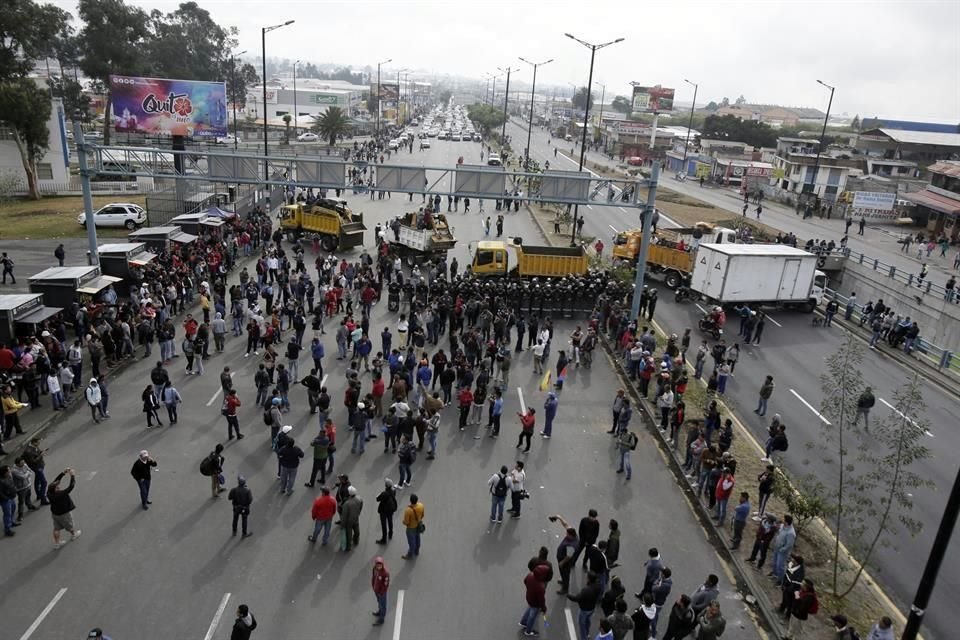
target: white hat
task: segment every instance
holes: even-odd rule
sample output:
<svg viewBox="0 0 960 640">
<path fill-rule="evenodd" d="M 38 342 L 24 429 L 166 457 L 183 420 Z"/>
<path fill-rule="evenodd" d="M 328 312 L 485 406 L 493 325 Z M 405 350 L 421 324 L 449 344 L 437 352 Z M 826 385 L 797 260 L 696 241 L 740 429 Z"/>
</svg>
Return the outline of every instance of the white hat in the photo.
<svg viewBox="0 0 960 640">
<path fill-rule="evenodd" d="M 149 454 L 147 450 L 141 450 L 139 453 L 139 457 L 141 458 L 145 458 L 149 457 Z"/>
<path fill-rule="evenodd" d="M 41 333 L 41 337 L 45 337 L 43 338 L 49 337 L 51 336 L 50 332 L 46 330 L 45 330 Z"/>
<path fill-rule="evenodd" d="M 351 486 L 349 486 L 348 489 L 348 493 L 350 496 L 354 496 L 356 495 L 356 491 L 355 487 Z"/>
<path fill-rule="evenodd" d="M 281 432 L 285 434 L 289 433 L 294 428 L 290 425 L 286 425 L 282 427 Z"/>
<path fill-rule="evenodd" d="M 365 409 L 365 404 L 362 402 L 358 402 L 357 407 L 357 408 L 361 410 Z"/>
</svg>

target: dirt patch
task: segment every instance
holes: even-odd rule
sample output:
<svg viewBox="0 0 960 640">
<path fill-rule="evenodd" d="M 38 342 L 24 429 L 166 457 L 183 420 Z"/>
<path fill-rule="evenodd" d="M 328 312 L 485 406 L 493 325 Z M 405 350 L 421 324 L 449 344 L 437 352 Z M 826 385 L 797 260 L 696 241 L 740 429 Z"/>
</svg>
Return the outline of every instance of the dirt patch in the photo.
<svg viewBox="0 0 960 640">
<path fill-rule="evenodd" d="M 86 233 L 84 227 L 78 224 L 76 218 L 83 210 L 83 201 L 81 196 L 55 197 L 45 197 L 38 201 L 21 199 L 10 200 L 0 203 L 0 239 L 7 240 L 84 237 Z M 94 210 L 114 202 L 128 202 L 145 206 L 145 195 L 124 195 L 122 196 L 93 196 Z M 122 228 L 97 228 L 98 236 L 114 238 L 125 237 L 128 232 Z"/>
</svg>

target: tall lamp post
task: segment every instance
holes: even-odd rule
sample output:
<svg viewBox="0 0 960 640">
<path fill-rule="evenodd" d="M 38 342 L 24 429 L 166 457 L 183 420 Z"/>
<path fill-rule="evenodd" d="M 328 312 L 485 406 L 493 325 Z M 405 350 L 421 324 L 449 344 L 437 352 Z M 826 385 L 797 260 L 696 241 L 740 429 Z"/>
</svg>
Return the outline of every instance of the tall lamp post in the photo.
<svg viewBox="0 0 960 640">
<path fill-rule="evenodd" d="M 509 90 L 511 73 L 520 69 L 512 69 L 509 67 L 505 69 L 498 67 L 500 71 L 505 72 L 507 76 L 504 100 L 504 119 L 502 127 L 501 138 L 500 142 L 501 146 L 505 143 L 505 129 L 508 118 L 509 120 L 508 108 Z"/>
<path fill-rule="evenodd" d="M 553 61 L 553 58 L 543 62 L 535 63 L 529 61 L 522 57 L 519 57 L 519 60 L 533 67 L 533 77 L 531 91 L 530 109 L 528 123 L 528 134 L 527 138 L 524 167 L 529 170 L 530 149 L 535 93 L 537 68 Z"/>
<path fill-rule="evenodd" d="M 685 79 L 683 81 L 693 86 L 694 86 L 694 94 L 688 124 L 688 129 L 685 141 L 685 143 L 682 163 L 681 166 L 681 172 L 686 173 L 687 169 L 687 163 L 686 165 L 688 147 L 692 125 L 692 121 L 694 113 L 698 88 L 698 84 Z"/>
<path fill-rule="evenodd" d="M 401 90 L 401 84 L 400 77 L 401 73 L 406 73 L 407 69 L 402 69 L 397 71 L 397 89 L 396 114 L 396 123 L 399 127 L 402 123 L 400 118 Z"/>
<path fill-rule="evenodd" d="M 381 106 L 381 65 L 390 63 L 393 59 L 389 59 L 377 63 L 377 72 L 376 99 L 377 105 L 376 128 L 376 133 L 379 134 L 380 130 L 380 118 L 382 109 Z"/>
<path fill-rule="evenodd" d="M 584 41 L 576 37 L 569 33 L 564 33 L 565 36 L 577 42 L 591 50 L 591 57 L 587 88 L 587 94 L 585 104 L 584 124 L 582 133 L 581 144 L 581 148 L 578 171 L 582 171 L 584 163 L 586 146 L 586 125 L 589 115 L 591 96 L 592 80 L 594 65 L 596 51 L 624 40 L 622 37 L 605 43 L 597 44 L 592 44 Z M 571 231 L 571 246 L 576 246 L 576 232 L 578 213 L 578 205 L 575 205 Z"/>
<path fill-rule="evenodd" d="M 298 116 L 297 99 L 297 80 L 296 69 L 301 60 L 298 60 L 293 63 L 293 80 L 294 102 L 294 112 L 293 116 L 294 122 L 294 135 L 297 136 L 297 120 Z"/>
<path fill-rule="evenodd" d="M 237 135 L 238 131 L 237 114 L 236 77 L 236 58 L 248 52 L 245 50 L 231 55 L 231 83 L 232 85 L 231 98 L 233 105 L 233 112 L 234 130 L 233 134 L 234 138 L 234 144 L 235 152 L 238 148 L 238 142 Z"/>
<path fill-rule="evenodd" d="M 266 34 L 280 28 L 293 24 L 296 20 L 289 20 L 284 23 L 262 28 L 262 56 L 263 112 L 263 129 L 264 155 L 268 157 L 268 129 L 267 104 L 267 83 L 265 39 Z M 266 161 L 264 165 L 265 171 L 265 179 L 269 181 L 269 167 Z"/>
<path fill-rule="evenodd" d="M 818 142 L 817 151 L 813 172 L 811 189 L 816 200 L 819 201 L 819 197 L 816 192 L 816 185 L 820 161 L 821 153 L 824 141 L 825 133 L 835 91 L 835 87 L 829 85 L 818 79 L 816 82 L 830 90 L 830 96 L 820 138 Z M 806 191 L 806 183 L 803 190 Z"/>
</svg>

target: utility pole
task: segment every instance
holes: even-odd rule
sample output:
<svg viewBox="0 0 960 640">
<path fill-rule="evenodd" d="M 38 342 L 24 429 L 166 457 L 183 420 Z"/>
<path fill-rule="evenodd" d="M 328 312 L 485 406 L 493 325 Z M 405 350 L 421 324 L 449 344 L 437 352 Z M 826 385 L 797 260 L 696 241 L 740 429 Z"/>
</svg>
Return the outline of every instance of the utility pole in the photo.
<svg viewBox="0 0 960 640">
<path fill-rule="evenodd" d="M 687 167 L 686 163 L 688 147 L 690 135 L 697 96 L 698 84 L 685 79 L 683 80 L 685 82 L 694 86 L 694 91 L 693 102 L 691 107 L 690 116 L 688 123 L 688 129 L 685 142 L 683 157 L 681 168 L 681 172 L 685 174 L 687 171 Z"/>
<path fill-rule="evenodd" d="M 99 266 L 98 244 L 90 184 L 91 172 L 88 167 L 86 144 L 81 124 L 81 114 L 79 109 L 74 111 L 73 118 L 73 132 L 76 145 L 81 182 L 88 243 L 88 261 L 90 265 Z"/>
<path fill-rule="evenodd" d="M 660 164 L 655 160 L 652 165 L 651 177 L 648 186 L 648 195 L 643 214 L 643 231 L 641 249 L 637 257 L 635 284 L 631 304 L 631 319 L 636 319 L 640 312 L 640 296 L 643 289 L 645 274 L 645 266 L 652 234 L 652 216 L 655 209 L 656 193 L 660 172 Z"/>
<path fill-rule="evenodd" d="M 379 134 L 380 130 L 380 120 L 382 108 L 381 101 L 381 65 L 389 63 L 393 60 L 390 59 L 377 63 L 377 74 L 376 97 L 377 106 L 376 123 L 376 133 Z"/>
<path fill-rule="evenodd" d="M 297 99 L 297 84 L 296 67 L 302 61 L 298 60 L 293 63 L 293 81 L 294 103 L 294 112 L 293 116 L 294 122 L 294 135 L 297 136 L 297 120 L 298 116 Z"/>
<path fill-rule="evenodd" d="M 246 49 L 244 51 L 231 55 L 231 85 L 232 83 L 231 99 L 233 104 L 234 138 L 234 146 L 235 152 L 238 148 L 238 136 L 237 107 L 236 84 L 236 70 L 235 66 L 237 57 L 246 53 Z"/>
<path fill-rule="evenodd" d="M 509 67 L 505 69 L 497 67 L 501 71 L 505 71 L 507 75 L 506 86 L 504 100 L 504 120 L 502 125 L 502 129 L 500 143 L 502 147 L 505 143 L 505 129 L 508 118 L 509 120 L 508 105 L 510 80 L 511 72 L 516 71 L 520 69 L 512 69 Z"/>
<path fill-rule="evenodd" d="M 266 55 L 265 45 L 266 41 L 265 37 L 267 33 L 294 23 L 296 20 L 288 20 L 287 22 L 280 24 L 262 28 L 262 69 L 263 75 L 262 79 L 263 107 L 263 128 L 264 156 L 268 156 L 268 128 L 267 105 L 267 78 Z M 270 177 L 269 172 L 269 162 L 264 162 L 265 176 L 265 180 L 269 181 Z"/>
<path fill-rule="evenodd" d="M 821 80 L 817 80 L 818 83 L 830 90 L 830 96 L 822 130 L 820 140 L 818 141 L 817 152 L 814 165 L 811 189 L 818 204 L 820 199 L 816 191 L 816 186 L 820 161 L 821 153 L 824 143 L 825 134 L 834 95 L 835 87 L 828 85 Z M 804 191 L 806 185 L 804 183 Z"/>
<path fill-rule="evenodd" d="M 533 67 L 533 77 L 531 91 L 530 109 L 528 123 L 528 132 L 524 166 L 529 171 L 529 160 L 533 115 L 537 68 L 553 61 L 553 59 L 538 63 L 534 63 L 527 60 L 522 57 L 518 57 L 521 61 Z"/>
<path fill-rule="evenodd" d="M 598 83 L 602 88 L 602 92 L 600 106 L 600 110 L 598 123 L 598 127 L 602 132 L 603 126 L 602 118 L 603 114 L 603 110 L 605 97 L 605 84 L 599 83 Z"/>
</svg>

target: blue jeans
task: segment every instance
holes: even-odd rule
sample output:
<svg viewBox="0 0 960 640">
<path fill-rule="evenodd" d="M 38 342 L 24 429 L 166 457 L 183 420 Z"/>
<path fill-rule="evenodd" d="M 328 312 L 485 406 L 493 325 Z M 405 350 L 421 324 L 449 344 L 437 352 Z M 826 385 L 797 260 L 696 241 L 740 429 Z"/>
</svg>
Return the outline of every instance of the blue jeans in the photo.
<svg viewBox="0 0 960 640">
<path fill-rule="evenodd" d="M 280 492 L 289 494 L 293 492 L 295 482 L 298 470 L 299 467 L 286 467 L 280 466 Z"/>
<path fill-rule="evenodd" d="M 416 529 L 406 528 L 406 535 L 408 543 L 408 555 L 419 555 L 421 540 L 421 536 Z"/>
<path fill-rule="evenodd" d="M 592 616 L 594 612 L 593 610 L 586 611 L 581 609 L 578 615 L 578 624 L 581 640 L 590 640 L 589 633 Z"/>
<path fill-rule="evenodd" d="M 401 462 L 399 465 L 399 472 L 400 476 L 399 481 L 399 485 L 408 484 L 411 482 L 412 478 L 411 465 L 406 463 Z"/>
<path fill-rule="evenodd" d="M 382 623 L 384 620 L 387 610 L 388 603 L 387 602 L 387 593 L 380 594 L 374 593 L 377 601 L 378 607 L 376 614 L 378 621 Z"/>
<path fill-rule="evenodd" d="M 758 406 L 755 412 L 761 416 L 765 415 L 767 409 L 767 405 L 768 399 L 761 397 L 759 399 Z"/>
<path fill-rule="evenodd" d="M 148 479 L 142 479 L 137 481 L 139 489 L 140 497 L 142 505 L 146 506 L 148 502 L 149 498 L 149 493 L 151 481 Z"/>
<path fill-rule="evenodd" d="M 430 446 L 428 454 L 431 455 L 435 455 L 436 450 L 438 433 L 435 431 L 427 431 L 427 440 Z"/>
<path fill-rule="evenodd" d="M 630 459 L 630 455 L 631 451 L 628 449 L 621 449 L 620 454 L 619 470 L 625 471 L 627 479 L 630 479 L 632 475 L 632 468 Z"/>
<path fill-rule="evenodd" d="M 4 532 L 12 532 L 15 522 L 14 515 L 16 507 L 16 499 L 10 499 L 0 502 L 0 508 L 2 508 L 3 522 Z"/>
<path fill-rule="evenodd" d="M 550 416 L 548 415 L 545 420 L 545 422 L 543 430 L 544 434 L 548 436 L 552 435 L 552 427 L 554 416 Z"/>
<path fill-rule="evenodd" d="M 716 504 L 717 514 L 717 518 L 718 524 L 722 526 L 724 521 L 727 509 L 728 502 L 727 498 L 722 500 L 718 500 Z"/>
<path fill-rule="evenodd" d="M 312 542 L 316 541 L 321 531 L 323 531 L 322 544 L 325 545 L 328 543 L 331 527 L 331 520 L 314 520 L 314 528 L 312 538 Z"/>
<path fill-rule="evenodd" d="M 502 521 L 506 496 L 492 496 L 490 517 L 491 521 L 496 520 Z"/>
<path fill-rule="evenodd" d="M 784 576 L 786 562 L 789 554 L 786 550 L 782 551 L 778 550 L 774 552 L 773 559 L 773 573 L 779 580 Z"/>
<path fill-rule="evenodd" d="M 41 504 L 48 504 L 46 493 L 48 483 L 44 472 L 45 466 L 40 466 L 35 470 L 34 487 L 37 496 Z"/>
<path fill-rule="evenodd" d="M 365 440 L 366 442 L 365 430 L 361 429 L 353 431 L 353 440 L 351 448 L 351 453 L 359 451 L 359 453 L 363 453 L 365 449 Z"/>
<path fill-rule="evenodd" d="M 530 632 L 534 631 L 537 618 L 540 610 L 537 608 L 528 606 L 521 618 L 520 624 L 523 625 L 526 632 Z"/>
</svg>

